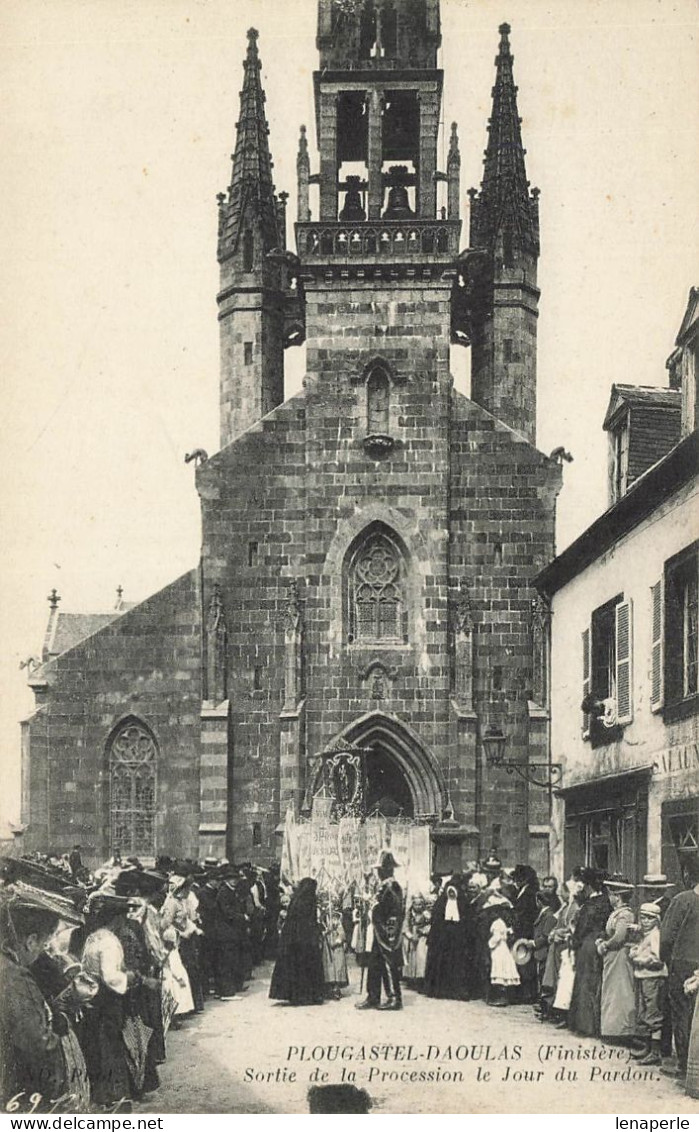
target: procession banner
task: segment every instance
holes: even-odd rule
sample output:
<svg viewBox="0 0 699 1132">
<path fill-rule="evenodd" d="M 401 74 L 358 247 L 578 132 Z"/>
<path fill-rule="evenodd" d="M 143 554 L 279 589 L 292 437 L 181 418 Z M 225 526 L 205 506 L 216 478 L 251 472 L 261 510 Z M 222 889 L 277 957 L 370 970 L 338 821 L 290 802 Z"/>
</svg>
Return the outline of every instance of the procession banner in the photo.
<svg viewBox="0 0 699 1132">
<path fill-rule="evenodd" d="M 407 879 L 409 872 L 409 853 L 408 824 L 400 820 L 387 823 L 387 841 L 385 847 L 389 849 L 397 863 L 395 870 L 395 878 L 401 886 L 405 895 L 407 891 Z"/>
<path fill-rule="evenodd" d="M 280 869 L 281 878 L 293 884 L 297 883 L 299 878 L 298 871 L 298 846 L 297 825 L 293 808 L 289 807 L 286 812 L 285 818 Z"/>
<path fill-rule="evenodd" d="M 311 876 L 312 872 L 311 861 L 311 824 L 307 823 L 297 823 L 295 827 L 296 839 L 296 858 L 297 875 L 295 879 L 296 883 L 304 877 Z"/>
<path fill-rule="evenodd" d="M 363 873 L 369 873 L 376 864 L 380 853 L 386 844 L 386 838 L 387 824 L 385 818 L 372 817 L 367 819 L 361 829 L 360 840 L 360 847 Z"/>
<path fill-rule="evenodd" d="M 310 826 L 310 855 L 311 875 L 318 877 L 322 872 L 328 877 L 335 879 L 341 878 L 343 872 L 340 858 L 338 842 L 338 827 L 337 823 L 321 822 L 312 820 Z"/>
<path fill-rule="evenodd" d="M 347 814 L 340 819 L 338 831 L 338 841 L 342 868 L 345 879 L 348 886 L 354 882 L 361 885 L 363 878 L 363 872 L 360 845 L 360 823 L 358 818 Z"/>
<path fill-rule="evenodd" d="M 328 824 L 331 819 L 334 804 L 332 796 L 327 795 L 323 793 L 318 793 L 312 800 L 311 823 Z"/>
<path fill-rule="evenodd" d="M 407 887 L 412 895 L 419 893 L 426 896 L 430 891 L 431 859 L 431 846 L 429 825 L 411 825 L 408 830 L 409 848 L 409 871 L 407 881 Z"/>
</svg>

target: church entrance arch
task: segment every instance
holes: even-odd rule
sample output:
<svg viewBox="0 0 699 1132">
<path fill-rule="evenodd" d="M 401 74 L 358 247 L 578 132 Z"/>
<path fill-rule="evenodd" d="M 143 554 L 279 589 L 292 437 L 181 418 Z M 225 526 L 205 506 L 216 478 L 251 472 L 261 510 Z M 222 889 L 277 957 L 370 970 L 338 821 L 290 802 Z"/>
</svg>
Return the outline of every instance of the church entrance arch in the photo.
<svg viewBox="0 0 699 1132">
<path fill-rule="evenodd" d="M 409 783 L 400 765 L 383 745 L 378 743 L 373 745 L 366 757 L 366 810 L 367 814 L 377 811 L 385 817 L 405 816 L 414 817 L 414 803 Z"/>
<path fill-rule="evenodd" d="M 362 717 L 351 724 L 333 741 L 333 746 L 347 742 L 366 750 L 367 791 L 366 800 L 367 814 L 376 807 L 388 817 L 397 816 L 401 810 L 404 816 L 417 818 L 442 817 L 446 792 L 441 772 L 433 756 L 417 736 L 405 723 L 390 715 L 378 712 Z"/>
</svg>

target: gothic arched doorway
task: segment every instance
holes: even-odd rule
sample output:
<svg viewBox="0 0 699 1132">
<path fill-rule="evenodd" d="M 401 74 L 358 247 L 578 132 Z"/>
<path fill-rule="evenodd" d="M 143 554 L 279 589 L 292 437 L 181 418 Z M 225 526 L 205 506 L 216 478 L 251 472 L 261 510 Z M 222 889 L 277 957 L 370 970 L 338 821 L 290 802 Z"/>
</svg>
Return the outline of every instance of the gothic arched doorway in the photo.
<svg viewBox="0 0 699 1132">
<path fill-rule="evenodd" d="M 369 751 L 366 757 L 368 788 L 366 809 L 368 813 L 378 803 L 393 804 L 395 815 L 401 808 L 407 816 L 418 818 L 442 817 L 446 794 L 442 773 L 434 757 L 407 724 L 393 716 L 379 712 L 373 712 L 356 720 L 333 739 L 333 747 L 348 742 Z M 391 816 L 380 806 L 386 816 Z"/>
<path fill-rule="evenodd" d="M 377 743 L 366 756 L 366 810 L 368 814 L 376 809 L 386 817 L 394 817 L 400 814 L 409 817 L 414 816 L 414 805 L 410 786 L 400 765 L 383 746 Z"/>
</svg>

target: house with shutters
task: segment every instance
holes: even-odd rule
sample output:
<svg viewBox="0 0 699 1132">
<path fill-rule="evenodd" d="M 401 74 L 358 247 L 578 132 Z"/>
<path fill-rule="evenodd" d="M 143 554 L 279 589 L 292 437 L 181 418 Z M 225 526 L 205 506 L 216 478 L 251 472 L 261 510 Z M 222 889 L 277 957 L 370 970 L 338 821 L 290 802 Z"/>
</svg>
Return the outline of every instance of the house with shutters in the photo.
<svg viewBox="0 0 699 1132">
<path fill-rule="evenodd" d="M 552 869 L 560 875 L 579 862 L 622 874 L 637 882 L 647 872 L 663 872 L 679 884 L 685 856 L 699 852 L 699 780 L 697 652 L 697 604 L 698 548 L 696 383 L 699 370 L 699 289 L 693 287 L 674 351 L 668 361 L 669 389 L 614 384 L 604 426 L 609 436 L 609 508 L 537 577 L 536 585 L 551 607 L 551 759 L 560 765 L 560 783 L 554 797 L 552 821 Z"/>
</svg>

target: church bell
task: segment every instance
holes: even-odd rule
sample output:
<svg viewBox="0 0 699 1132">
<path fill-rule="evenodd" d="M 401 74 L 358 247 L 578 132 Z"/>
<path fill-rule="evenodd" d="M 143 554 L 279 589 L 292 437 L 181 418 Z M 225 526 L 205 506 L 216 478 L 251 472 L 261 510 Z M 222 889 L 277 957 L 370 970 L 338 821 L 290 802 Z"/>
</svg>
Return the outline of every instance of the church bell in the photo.
<svg viewBox="0 0 699 1132">
<path fill-rule="evenodd" d="M 414 217 L 414 213 L 410 207 L 409 202 L 407 187 L 399 181 L 391 185 L 388 196 L 387 206 L 383 214 L 383 220 L 402 220 Z M 389 172 L 395 176 L 403 171 L 403 167 L 395 166 Z"/>
<path fill-rule="evenodd" d="M 359 176 L 348 176 L 346 180 L 347 189 L 344 204 L 339 216 L 340 221 L 347 222 L 364 221 L 366 218 L 366 214 L 362 204 L 359 188 L 361 182 Z"/>
</svg>

